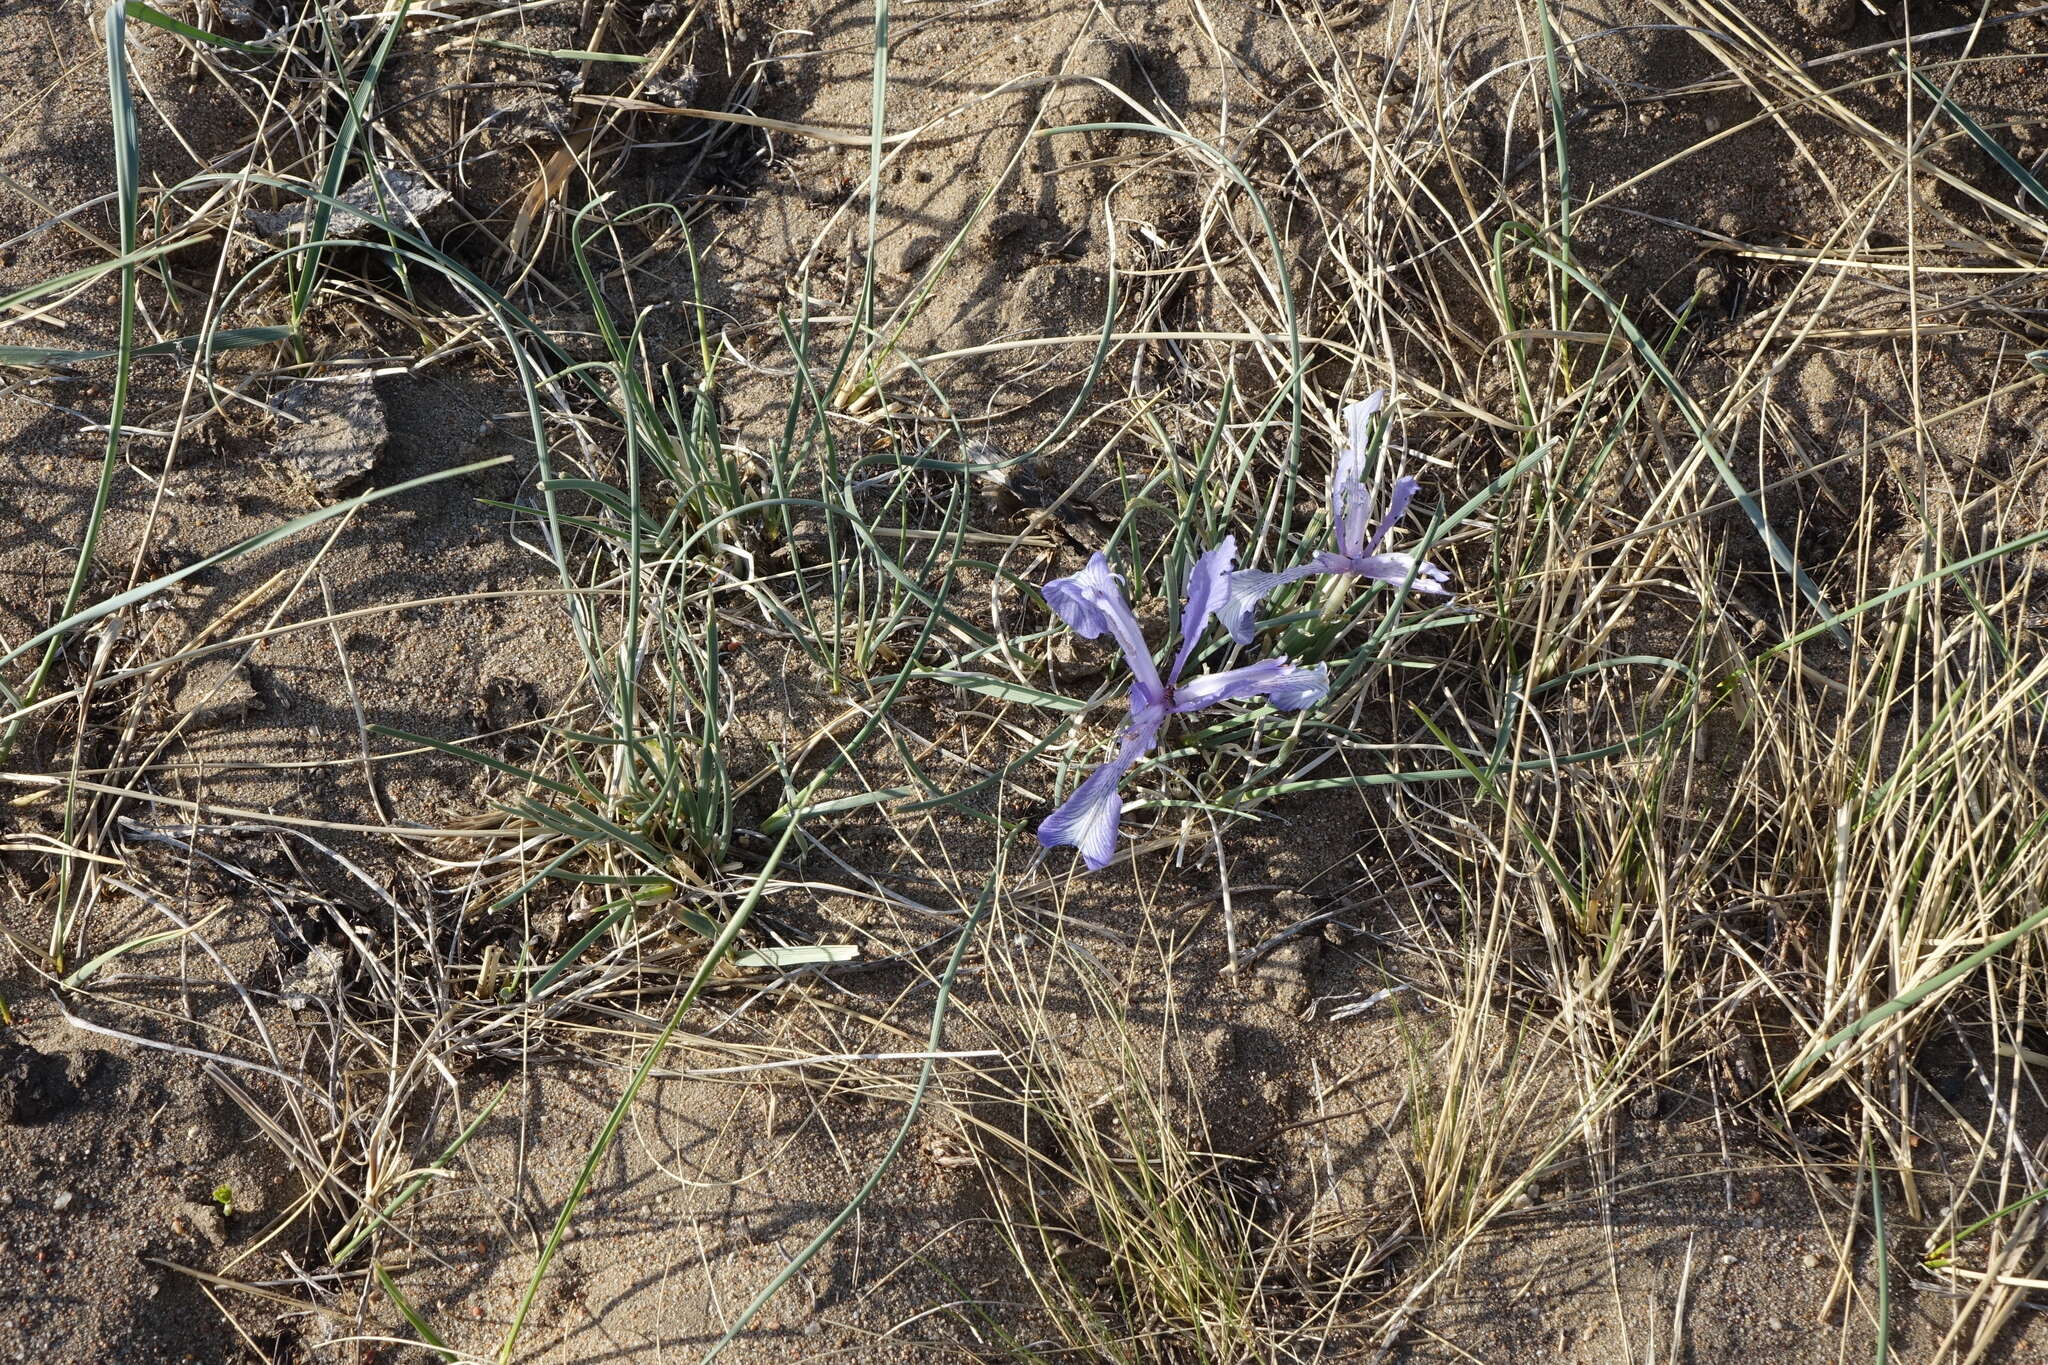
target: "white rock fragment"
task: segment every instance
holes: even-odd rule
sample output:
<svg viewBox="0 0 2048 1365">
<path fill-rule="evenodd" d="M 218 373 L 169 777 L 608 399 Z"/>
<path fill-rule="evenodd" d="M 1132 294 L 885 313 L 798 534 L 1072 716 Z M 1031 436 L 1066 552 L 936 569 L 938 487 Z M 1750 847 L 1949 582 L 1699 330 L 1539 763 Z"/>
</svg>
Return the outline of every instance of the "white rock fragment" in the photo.
<svg viewBox="0 0 2048 1365">
<path fill-rule="evenodd" d="M 325 945 L 319 945 L 312 948 L 304 962 L 282 984 L 281 994 L 284 1004 L 295 1012 L 308 1008 L 320 1000 L 332 997 L 339 988 L 343 958 L 338 949 Z"/>
</svg>

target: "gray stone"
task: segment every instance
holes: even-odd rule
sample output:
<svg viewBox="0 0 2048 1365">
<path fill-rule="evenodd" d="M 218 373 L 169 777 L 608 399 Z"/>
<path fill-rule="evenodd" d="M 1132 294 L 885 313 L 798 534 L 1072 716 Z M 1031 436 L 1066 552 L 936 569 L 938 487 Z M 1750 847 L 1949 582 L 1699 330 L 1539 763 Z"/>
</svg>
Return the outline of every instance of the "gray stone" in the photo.
<svg viewBox="0 0 2048 1365">
<path fill-rule="evenodd" d="M 371 214 L 395 227 L 417 229 L 435 211 L 450 202 L 451 193 L 415 173 L 395 168 L 378 171 L 374 180 L 366 176 L 336 197 L 344 207 L 332 207 L 322 235 L 324 240 L 357 240 L 371 232 L 376 225 L 364 214 Z M 245 215 L 250 226 L 267 239 L 282 240 L 311 219 L 316 205 L 308 199 L 279 212 L 252 211 Z"/>
<path fill-rule="evenodd" d="M 281 416 L 280 429 L 270 457 L 314 494 L 324 496 L 368 474 L 383 451 L 390 435 L 386 411 L 369 372 L 357 371 L 332 380 L 307 381 L 288 388 L 271 399 L 271 405 Z"/>
</svg>

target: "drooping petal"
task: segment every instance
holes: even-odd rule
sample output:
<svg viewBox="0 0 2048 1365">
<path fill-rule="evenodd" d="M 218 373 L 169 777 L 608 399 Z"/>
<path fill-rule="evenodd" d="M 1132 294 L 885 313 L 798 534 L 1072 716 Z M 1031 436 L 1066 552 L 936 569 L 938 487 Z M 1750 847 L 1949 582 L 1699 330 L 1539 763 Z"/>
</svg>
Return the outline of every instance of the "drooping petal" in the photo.
<svg viewBox="0 0 2048 1365">
<path fill-rule="evenodd" d="M 1036 834 L 1042 847 L 1074 846 L 1090 870 L 1099 870 L 1113 860 L 1123 804 L 1118 784 L 1130 767 L 1157 741 L 1158 719 L 1149 724 L 1135 723 L 1126 730 L 1116 755 L 1093 771 L 1039 826 Z"/>
<path fill-rule="evenodd" d="M 1388 507 L 1370 538 L 1357 553 L 1369 555 L 1378 549 L 1394 525 L 1404 514 L 1419 489 L 1419 481 L 1411 476 L 1403 476 L 1396 480 L 1391 493 Z"/>
<path fill-rule="evenodd" d="M 1279 710 L 1299 710 L 1320 700 L 1328 692 L 1327 670 L 1321 665 L 1305 670 L 1281 655 L 1257 663 L 1192 679 L 1177 686 L 1173 708 L 1176 713 L 1190 713 L 1224 701 L 1264 696 Z"/>
<path fill-rule="evenodd" d="M 1266 691 L 1266 699 L 1277 711 L 1288 712 L 1298 711 L 1321 702 L 1328 694 L 1330 683 L 1326 665 L 1318 664 L 1312 668 L 1295 667 Z"/>
<path fill-rule="evenodd" d="M 1448 572 L 1430 562 L 1418 563 L 1412 555 L 1405 553 L 1378 554 L 1350 559 L 1343 571 L 1399 586 L 1404 584 L 1412 591 L 1438 595 L 1450 595 Z"/>
<path fill-rule="evenodd" d="M 1188 574 L 1179 645 L 1165 680 L 1171 686 L 1178 678 L 1193 650 L 1206 629 L 1209 618 L 1225 603 L 1230 588 L 1235 554 L 1235 537 L 1227 534 L 1219 544 L 1199 557 Z"/>
<path fill-rule="evenodd" d="M 1116 640 L 1134 677 L 1134 690 L 1141 688 L 1154 698 L 1163 692 L 1156 667 L 1138 622 L 1104 556 L 1097 551 L 1082 570 L 1073 575 L 1046 583 L 1041 590 L 1046 602 L 1065 623 L 1085 638 L 1094 639 L 1107 632 Z"/>
<path fill-rule="evenodd" d="M 1217 618 L 1233 640 L 1241 646 L 1253 643 L 1256 625 L 1256 606 L 1276 588 L 1326 570 L 1314 561 L 1279 571 L 1234 571 L 1230 576 L 1229 589 L 1222 604 L 1217 607 Z"/>
</svg>

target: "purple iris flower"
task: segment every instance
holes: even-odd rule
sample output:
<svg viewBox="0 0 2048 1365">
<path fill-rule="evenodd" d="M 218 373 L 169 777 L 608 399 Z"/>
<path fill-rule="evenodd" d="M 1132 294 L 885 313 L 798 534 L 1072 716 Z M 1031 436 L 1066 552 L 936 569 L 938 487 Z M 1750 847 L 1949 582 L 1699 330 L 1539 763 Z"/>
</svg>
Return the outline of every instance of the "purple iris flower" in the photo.
<svg viewBox="0 0 2048 1365">
<path fill-rule="evenodd" d="M 1099 870 L 1113 859 L 1122 806 L 1118 785 L 1125 772 L 1155 745 L 1167 717 L 1195 712 L 1224 701 L 1264 696 L 1279 711 L 1299 710 L 1320 701 L 1329 689 L 1326 668 L 1304 669 L 1282 657 L 1181 681 L 1182 670 L 1230 586 L 1235 540 L 1227 535 L 1221 544 L 1201 556 L 1189 572 L 1179 646 L 1163 679 L 1115 575 L 1098 552 L 1079 573 L 1047 583 L 1041 592 L 1058 617 L 1086 639 L 1110 633 L 1123 653 L 1133 676 L 1128 701 L 1131 717 L 1114 756 L 1093 771 L 1037 829 L 1042 847 L 1074 846 L 1091 870 Z"/>
<path fill-rule="evenodd" d="M 1254 637 L 1254 609 L 1265 596 L 1281 586 L 1318 574 L 1353 575 L 1411 588 L 1420 592 L 1448 596 L 1448 574 L 1440 568 L 1404 553 L 1375 553 L 1407 509 L 1419 487 L 1418 480 L 1404 475 L 1395 482 L 1387 509 L 1368 538 L 1365 530 L 1372 511 L 1364 477 L 1371 418 L 1380 410 L 1384 395 L 1379 391 L 1345 409 L 1349 440 L 1331 478 L 1330 507 L 1337 550 L 1320 553 L 1304 564 L 1276 572 L 1234 572 L 1223 602 L 1216 608 L 1219 619 L 1235 642 L 1248 645 Z"/>
</svg>

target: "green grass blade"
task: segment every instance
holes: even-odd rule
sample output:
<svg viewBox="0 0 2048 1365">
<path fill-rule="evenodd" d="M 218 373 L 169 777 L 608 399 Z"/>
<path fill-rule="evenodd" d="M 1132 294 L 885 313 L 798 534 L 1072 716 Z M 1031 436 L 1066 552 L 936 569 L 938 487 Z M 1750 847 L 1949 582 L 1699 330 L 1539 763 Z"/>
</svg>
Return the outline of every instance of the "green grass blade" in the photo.
<svg viewBox="0 0 2048 1365">
<path fill-rule="evenodd" d="M 373 734 L 427 747 L 492 769 L 571 798 L 580 794 L 572 786 L 544 777 L 525 768 L 495 758 L 467 746 L 373 723 L 366 728 Z"/>
<path fill-rule="evenodd" d="M 125 17 L 130 20 L 150 25 L 199 43 L 231 49 L 252 55 L 269 55 L 275 49 L 262 45 L 252 44 L 209 32 L 179 20 L 138 0 L 126 0 Z"/>
<path fill-rule="evenodd" d="M 1782 1097 L 1821 1059 L 1889 1018 L 1913 1007 L 2048 923 L 2048 908 L 2044 908 L 1928 980 L 1903 992 L 1865 1014 L 1827 1038 L 1811 1045 L 1797 1058 L 1775 1087 Z"/>
<path fill-rule="evenodd" d="M 372 1268 L 377 1283 L 422 1341 L 428 1344 L 443 1361 L 454 1362 L 457 1356 L 419 1311 L 415 1308 L 398 1288 L 381 1263 L 375 1263 Z"/>
<path fill-rule="evenodd" d="M 396 37 L 403 28 L 411 0 L 401 0 L 360 81 L 352 92 L 322 179 L 321 190 L 309 218 L 307 240 L 309 248 L 292 301 L 291 318 L 295 328 L 302 322 L 318 279 L 321 256 L 334 203 L 340 192 L 354 144 L 364 121 L 364 115 Z"/>
<path fill-rule="evenodd" d="M 133 261 L 137 245 L 140 185 L 137 125 L 128 77 L 125 12 L 119 2 L 108 5 L 104 18 L 108 90 L 113 134 L 120 245 L 124 263 L 120 268 L 117 364 L 102 462 L 72 574 L 59 613 L 60 619 L 73 616 L 84 593 L 120 459 L 125 413 L 130 378 L 137 302 L 137 268 Z M 16 700 L 17 711 L 34 704 L 57 658 L 64 632 L 53 630 L 0 660 L 2 666 L 36 643 L 45 645 L 43 656 Z M 11 752 L 22 723 L 17 718 L 0 737 L 0 758 Z M 64 916 L 60 910 L 52 934 L 62 933 Z M 66 897 L 60 892 L 60 907 Z"/>
<path fill-rule="evenodd" d="M 210 233 L 181 238 L 126 252 L 112 258 L 60 274 L 0 296 L 0 311 L 13 311 L 47 295 L 89 283 L 105 275 L 129 268 L 208 241 Z"/>
<path fill-rule="evenodd" d="M 863 1207 L 900 1155 L 915 1124 L 936 1071 L 936 1054 L 943 1052 L 944 1029 L 959 971 L 978 929 L 995 902 L 995 889 L 1001 882 L 1000 872 L 987 881 L 976 904 L 961 929 L 939 981 L 927 1038 L 926 1056 L 902 1121 L 890 1143 L 855 1194 L 753 1299 L 701 1360 L 707 1363 L 719 1356 L 767 1305 Z"/>
<path fill-rule="evenodd" d="M 1877 1318 L 1874 1348 L 1874 1365 L 1888 1365 L 1890 1353 L 1891 1306 L 1888 1232 L 1881 1175 L 1876 1163 L 1872 1144 L 1866 1133 L 1864 1154 L 1871 1189 L 1875 1272 L 1877 1279 Z"/>
<path fill-rule="evenodd" d="M 254 348 L 287 340 L 293 336 L 293 329 L 287 326 L 259 326 L 181 337 L 131 348 L 128 354 L 133 357 L 167 355 L 185 359 L 200 355 L 211 356 L 222 352 Z M 23 346 L 0 346 L 0 366 L 46 369 L 93 362 L 120 357 L 123 353 L 118 349 L 80 350 Z"/>
<path fill-rule="evenodd" d="M 495 1357 L 500 1365 L 510 1365 L 543 1283 L 574 1216 L 639 1093 L 676 1031 L 720 965 L 727 960 L 802 828 L 802 811 L 809 799 L 835 777 L 875 733 L 907 687 L 917 659 L 930 642 L 945 613 L 934 604 L 907 651 L 905 662 L 860 728 L 839 749 L 790 804 L 799 814 L 786 825 L 742 898 L 707 949 L 702 961 L 607 1118 L 554 1222 Z M 942 603 L 951 591 L 957 565 L 949 565 L 934 600 Z"/>
<path fill-rule="evenodd" d="M 1846 622 L 1885 604 L 1991 560 L 2026 550 L 2048 541 L 2048 527 L 2024 535 L 1930 571 L 1846 609 L 1834 618 L 1834 623 Z M 1824 623 L 1799 631 L 1760 654 L 1750 667 L 1768 660 L 1830 628 L 1832 623 Z"/>
<path fill-rule="evenodd" d="M 426 1187 L 436 1173 L 443 1171 L 497 1108 L 512 1087 L 508 1080 L 474 1118 L 449 1144 L 428 1168 L 417 1176 L 379 1210 L 337 1250 L 330 1241 L 329 1264 L 341 1264 L 369 1237 L 376 1226 L 384 1224 L 407 1203 Z M 416 1330 L 424 1330 L 423 1324 L 414 1322 Z"/>
<path fill-rule="evenodd" d="M 2048 208 L 2048 188 L 2044 188 L 2040 180 L 1945 93 L 1928 80 L 1922 72 L 1895 53 L 1895 59 L 1929 98 L 2017 183 L 2022 190 L 2044 208 Z"/>
<path fill-rule="evenodd" d="M 1848 635 L 1816 586 L 1769 524 L 1756 499 L 1729 464 L 1706 419 L 1660 353 L 1638 329 L 1616 300 L 1573 263 L 1532 239 L 1530 252 L 1568 275 L 1604 307 L 1680 411 L 1722 483 L 1740 507 L 1775 565 L 1792 580 L 1798 591 L 1822 618 L 1822 628 L 1832 632 L 1839 643 L 1847 644 Z"/>
<path fill-rule="evenodd" d="M 903 787 L 890 787 L 856 794 L 806 806 L 792 813 L 789 808 L 779 808 L 764 819 L 760 828 L 764 834 L 775 834 L 784 823 L 798 816 L 820 816 L 862 809 L 907 798 L 916 795 L 914 789 Z"/>
<path fill-rule="evenodd" d="M 223 911 L 217 910 L 189 925 L 142 935 L 122 942 L 95 956 L 63 978 L 60 983 L 66 990 L 75 989 L 84 984 L 103 966 L 131 952 L 154 947 L 181 939 L 200 930 L 212 922 Z"/>
<path fill-rule="evenodd" d="M 917 679 L 956 687 L 962 690 L 1006 701 L 1072 713 L 1084 712 L 1092 707 L 1089 701 L 1048 692 L 985 674 L 936 669 L 920 672 Z"/>
</svg>

